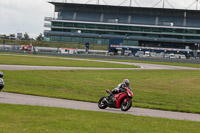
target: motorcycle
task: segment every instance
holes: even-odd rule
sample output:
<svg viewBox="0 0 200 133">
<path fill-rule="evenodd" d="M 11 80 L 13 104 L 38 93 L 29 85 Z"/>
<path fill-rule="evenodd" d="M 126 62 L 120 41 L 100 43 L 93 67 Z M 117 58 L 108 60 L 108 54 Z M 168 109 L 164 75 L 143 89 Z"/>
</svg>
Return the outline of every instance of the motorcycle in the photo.
<svg viewBox="0 0 200 133">
<path fill-rule="evenodd" d="M 0 72 L 0 92 L 2 90 L 4 86 L 3 73 L 4 72 Z"/>
<path fill-rule="evenodd" d="M 98 107 L 101 109 L 104 109 L 108 107 L 113 108 L 121 108 L 122 111 L 127 111 L 132 107 L 132 103 L 133 93 L 130 89 L 126 87 L 125 89 L 124 89 L 119 93 L 113 96 L 110 95 L 102 97 L 99 101 L 98 103 Z M 111 92 L 110 90 L 106 90 L 106 91 L 109 95 Z"/>
</svg>

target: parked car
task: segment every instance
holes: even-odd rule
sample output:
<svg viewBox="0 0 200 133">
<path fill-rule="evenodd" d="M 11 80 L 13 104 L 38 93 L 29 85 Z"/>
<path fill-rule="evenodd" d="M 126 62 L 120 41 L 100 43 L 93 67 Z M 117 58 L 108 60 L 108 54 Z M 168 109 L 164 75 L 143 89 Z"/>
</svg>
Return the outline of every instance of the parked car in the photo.
<svg viewBox="0 0 200 133">
<path fill-rule="evenodd" d="M 180 55 L 179 58 L 182 59 L 186 59 L 186 56 L 184 55 Z"/>
<path fill-rule="evenodd" d="M 170 59 L 174 59 L 175 58 L 175 54 L 171 53 L 169 56 Z"/>
<path fill-rule="evenodd" d="M 144 57 L 150 57 L 150 52 L 149 51 L 145 51 Z"/>
</svg>

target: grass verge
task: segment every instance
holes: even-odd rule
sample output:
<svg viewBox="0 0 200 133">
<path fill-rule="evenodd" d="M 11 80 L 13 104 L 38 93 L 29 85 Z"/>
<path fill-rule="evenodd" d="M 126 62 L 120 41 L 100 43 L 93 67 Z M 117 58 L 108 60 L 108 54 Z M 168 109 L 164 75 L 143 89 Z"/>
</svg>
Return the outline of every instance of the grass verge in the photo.
<svg viewBox="0 0 200 133">
<path fill-rule="evenodd" d="M 108 132 L 113 133 L 120 132 L 129 133 L 133 132 L 152 133 L 186 133 L 190 132 L 194 133 L 198 133 L 200 129 L 199 122 L 184 121 L 164 119 L 138 116 L 134 116 L 125 114 L 118 114 L 99 112 L 85 111 L 66 109 L 58 108 L 40 107 L 34 106 L 14 105 L 0 104 L 0 109 L 1 107 L 0 114 L 0 126 L 1 132 L 5 133 L 9 132 L 28 133 L 36 133 L 34 132 L 41 133 L 45 132 L 56 133 L 54 132 L 65 133 L 67 132 L 72 133 L 78 132 L 85 133 L 92 133 L 97 132 L 106 133 Z"/>
<path fill-rule="evenodd" d="M 100 97 L 106 95 L 105 90 L 115 88 L 123 79 L 127 78 L 129 79 L 134 92 L 133 106 L 166 110 L 181 111 L 185 112 L 200 113 L 200 81 L 199 83 L 200 75 L 200 71 L 198 70 L 134 70 L 119 70 L 121 71 L 113 70 L 100 71 L 90 70 L 72 70 L 68 71 L 3 71 L 5 75 L 5 85 L 4 91 L 11 92 L 52 97 L 85 101 L 96 102 L 98 101 Z"/>
<path fill-rule="evenodd" d="M 200 64 L 185 63 L 181 63 L 167 62 L 160 62 L 144 61 L 128 60 L 107 59 L 91 58 L 79 58 L 69 57 L 71 58 L 78 59 L 82 59 L 97 60 L 113 61 L 125 62 L 140 63 L 153 64 L 164 65 L 179 66 L 187 67 L 200 68 Z M 19 62 L 20 60 L 16 63 L 16 61 L 11 60 L 7 63 L 11 64 L 13 63 L 23 65 L 24 64 L 30 64 L 29 59 L 28 61 L 27 59 L 25 63 L 23 60 L 20 64 Z M 44 58 L 47 57 L 47 58 L 50 57 L 55 57 L 55 60 L 61 58 L 68 58 L 66 57 L 50 56 L 49 56 L 39 55 Z M 16 54 L 8 53 L 10 54 L 6 56 L 12 56 L 18 55 L 17 56 L 23 55 L 27 55 L 35 57 L 33 56 L 35 55 L 25 54 Z M 56 63 L 60 61 L 57 61 L 53 63 L 49 64 L 48 64 L 48 60 L 46 63 L 46 64 L 43 62 L 42 64 L 48 65 L 55 65 L 54 63 Z M 5 57 L 1 57 L 1 56 L 5 56 L 4 54 L 8 54 L 6 53 L 2 53 L 1 52 L 0 58 L 7 58 Z M 1 61 L 0 63 L 4 63 L 3 64 L 7 62 L 7 59 L 6 62 Z M 57 65 L 61 65 L 59 64 L 61 63 L 57 64 Z M 28 58 L 30 59 L 32 57 Z M 113 67 L 115 67 L 114 64 Z M 135 67 L 137 67 L 136 65 Z"/>
<path fill-rule="evenodd" d="M 109 68 L 138 68 L 137 66 L 131 65 L 116 64 L 112 63 L 104 63 L 100 62 L 86 61 L 75 60 L 62 58 L 57 57 L 57 58 L 50 57 L 44 56 L 37 57 L 35 56 L 24 56 L 6 55 L 0 55 L 0 64 L 9 65 L 26 65 L 43 66 L 57 66 L 74 67 L 92 67 Z"/>
</svg>

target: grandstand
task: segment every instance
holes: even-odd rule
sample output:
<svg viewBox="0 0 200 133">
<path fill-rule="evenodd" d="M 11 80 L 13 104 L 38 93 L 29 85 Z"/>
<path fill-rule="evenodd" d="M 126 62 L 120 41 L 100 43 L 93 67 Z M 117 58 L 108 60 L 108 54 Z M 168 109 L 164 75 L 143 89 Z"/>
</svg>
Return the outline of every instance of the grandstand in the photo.
<svg viewBox="0 0 200 133">
<path fill-rule="evenodd" d="M 138 7 L 124 6 L 102 5 L 88 4 L 56 2 L 48 2 L 55 6 L 55 11 L 58 15 L 54 18 L 45 18 L 45 20 L 50 22 L 50 25 L 46 24 L 44 25 L 52 29 L 44 32 L 46 41 L 55 41 L 70 42 L 81 43 L 102 44 L 109 45 L 109 40 L 114 38 L 119 39 L 123 39 L 123 45 L 129 46 L 146 47 L 152 47 L 171 48 L 184 49 L 197 50 L 200 43 L 200 11 L 198 10 L 177 9 L 161 8 Z"/>
</svg>

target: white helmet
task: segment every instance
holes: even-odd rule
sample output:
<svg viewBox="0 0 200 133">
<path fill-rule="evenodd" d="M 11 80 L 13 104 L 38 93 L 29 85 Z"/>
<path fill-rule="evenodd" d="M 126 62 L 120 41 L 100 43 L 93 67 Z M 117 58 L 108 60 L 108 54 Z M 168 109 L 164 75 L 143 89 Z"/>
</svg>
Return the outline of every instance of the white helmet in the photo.
<svg viewBox="0 0 200 133">
<path fill-rule="evenodd" d="M 127 87 L 129 87 L 129 83 L 130 83 L 128 79 L 124 79 L 123 82 Z"/>
</svg>

